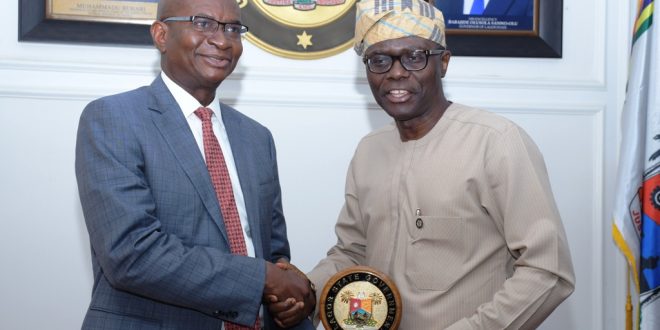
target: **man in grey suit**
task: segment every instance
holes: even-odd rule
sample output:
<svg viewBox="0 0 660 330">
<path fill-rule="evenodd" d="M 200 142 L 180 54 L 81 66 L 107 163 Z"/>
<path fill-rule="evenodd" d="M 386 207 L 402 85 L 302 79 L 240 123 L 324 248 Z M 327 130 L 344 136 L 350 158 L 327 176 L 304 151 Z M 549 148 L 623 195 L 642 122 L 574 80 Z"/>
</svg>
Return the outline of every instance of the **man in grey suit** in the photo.
<svg viewBox="0 0 660 330">
<path fill-rule="evenodd" d="M 242 52 L 241 34 L 248 30 L 240 22 L 240 11 L 235 0 L 160 0 L 157 20 L 151 27 L 153 42 L 160 52 L 162 73 L 151 85 L 90 102 L 81 116 L 76 147 L 76 173 L 80 197 L 91 245 L 94 280 L 91 302 L 82 325 L 83 329 L 233 329 L 278 328 L 282 323 L 271 318 L 268 308 L 261 308 L 262 302 L 288 302 L 305 311 L 286 321 L 288 325 L 296 324 L 299 329 L 313 328 L 305 316 L 315 308 L 315 295 L 308 279 L 275 263 L 288 263 L 290 253 L 282 207 L 274 143 L 270 132 L 258 123 L 217 100 L 216 88 L 233 71 Z M 210 164 L 224 157 L 223 171 L 220 180 Z M 239 244 L 242 252 L 236 252 L 233 244 Z"/>
</svg>

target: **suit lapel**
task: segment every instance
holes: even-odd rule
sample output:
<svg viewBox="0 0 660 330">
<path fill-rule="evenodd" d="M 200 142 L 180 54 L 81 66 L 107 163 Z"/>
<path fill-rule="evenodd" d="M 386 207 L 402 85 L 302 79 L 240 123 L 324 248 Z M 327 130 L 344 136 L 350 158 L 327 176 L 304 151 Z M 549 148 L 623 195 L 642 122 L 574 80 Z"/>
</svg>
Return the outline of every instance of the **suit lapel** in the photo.
<svg viewBox="0 0 660 330">
<path fill-rule="evenodd" d="M 263 249 L 261 237 L 261 230 L 259 218 L 258 206 L 259 198 L 257 188 L 259 183 L 255 181 L 257 177 L 255 166 L 255 160 L 251 157 L 252 151 L 250 147 L 249 134 L 244 134 L 246 129 L 243 125 L 241 117 L 222 103 L 220 103 L 222 114 L 222 118 L 232 150 L 235 165 L 237 170 L 246 209 L 251 236 L 257 258 L 263 258 Z"/>
<path fill-rule="evenodd" d="M 207 168 L 198 146 L 187 122 L 175 100 L 159 76 L 150 86 L 154 97 L 149 107 L 152 112 L 152 120 L 171 149 L 180 165 L 197 191 L 205 207 L 212 218 L 213 222 L 219 227 L 224 240 L 228 242 L 223 220 L 221 216 L 219 205 Z"/>
</svg>

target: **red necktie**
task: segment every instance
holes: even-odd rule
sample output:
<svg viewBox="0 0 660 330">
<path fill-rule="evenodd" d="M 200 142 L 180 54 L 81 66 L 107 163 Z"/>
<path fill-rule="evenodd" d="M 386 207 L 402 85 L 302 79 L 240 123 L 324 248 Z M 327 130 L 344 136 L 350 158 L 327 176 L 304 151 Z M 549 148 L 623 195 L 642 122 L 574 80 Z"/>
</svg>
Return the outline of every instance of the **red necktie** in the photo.
<svg viewBox="0 0 660 330">
<path fill-rule="evenodd" d="M 219 143 L 213 131 L 211 119 L 213 112 L 212 110 L 204 107 L 200 107 L 194 113 L 202 120 L 203 142 L 206 162 L 213 186 L 216 192 L 216 196 L 220 203 L 220 207 L 224 222 L 229 242 L 231 253 L 239 255 L 247 255 L 247 251 L 242 228 L 238 212 L 235 201 L 230 178 L 224 157 Z M 227 322 L 224 323 L 226 330 L 260 329 L 258 317 L 254 327 L 246 327 Z"/>
</svg>

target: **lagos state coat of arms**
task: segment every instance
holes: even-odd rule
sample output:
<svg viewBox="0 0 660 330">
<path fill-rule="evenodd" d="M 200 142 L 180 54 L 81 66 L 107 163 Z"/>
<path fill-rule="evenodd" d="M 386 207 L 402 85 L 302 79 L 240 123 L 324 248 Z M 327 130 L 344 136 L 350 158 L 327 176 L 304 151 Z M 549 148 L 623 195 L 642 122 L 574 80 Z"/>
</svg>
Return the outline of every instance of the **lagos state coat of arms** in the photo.
<svg viewBox="0 0 660 330">
<path fill-rule="evenodd" d="M 351 47 L 355 24 L 355 4 L 357 0 L 237 0 L 241 8 L 242 21 L 250 28 L 245 38 L 261 48 L 271 53 L 284 57 L 298 59 L 314 59 L 331 56 Z"/>
<path fill-rule="evenodd" d="M 344 270 L 334 275 L 326 284 L 320 296 L 320 307 L 321 321 L 326 329 L 340 330 L 347 329 L 374 330 L 378 329 L 389 330 L 397 329 L 401 319 L 402 303 L 397 287 L 386 275 L 372 268 L 364 266 L 356 266 Z"/>
</svg>

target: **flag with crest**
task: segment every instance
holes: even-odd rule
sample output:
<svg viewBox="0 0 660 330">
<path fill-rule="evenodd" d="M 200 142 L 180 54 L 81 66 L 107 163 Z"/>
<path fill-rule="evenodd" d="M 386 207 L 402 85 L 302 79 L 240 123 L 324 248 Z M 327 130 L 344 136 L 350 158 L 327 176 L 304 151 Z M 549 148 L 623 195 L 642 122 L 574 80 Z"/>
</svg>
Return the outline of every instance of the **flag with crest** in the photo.
<svg viewBox="0 0 660 330">
<path fill-rule="evenodd" d="M 659 84 L 660 68 L 660 45 L 658 35 L 658 24 L 654 24 L 656 9 L 653 0 L 637 0 L 636 18 L 633 31 L 628 80 L 625 103 L 622 114 L 622 136 L 613 217 L 612 233 L 615 243 L 626 258 L 634 286 L 636 287 L 639 299 L 628 305 L 635 305 L 635 317 L 628 317 L 628 325 L 631 329 L 633 320 L 640 330 L 660 329 L 660 88 Z"/>
</svg>

